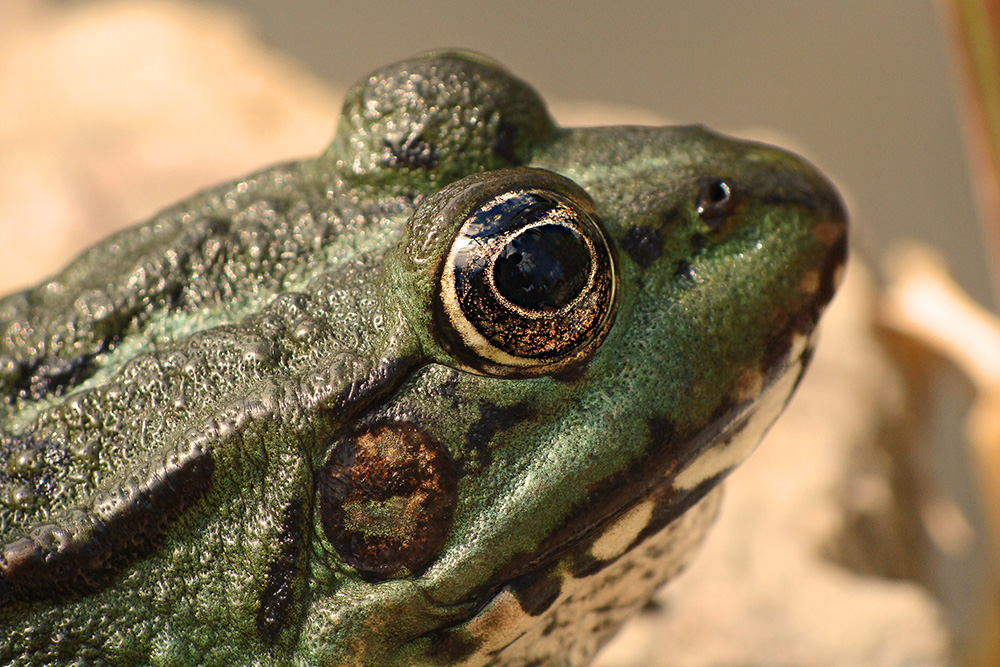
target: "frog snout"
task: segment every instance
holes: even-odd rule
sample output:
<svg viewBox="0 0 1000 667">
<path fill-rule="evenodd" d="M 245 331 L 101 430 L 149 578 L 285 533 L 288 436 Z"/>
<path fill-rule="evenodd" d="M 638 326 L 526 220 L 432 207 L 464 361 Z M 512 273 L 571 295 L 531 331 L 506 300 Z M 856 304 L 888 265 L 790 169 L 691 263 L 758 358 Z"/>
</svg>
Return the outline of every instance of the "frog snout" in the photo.
<svg viewBox="0 0 1000 667">
<path fill-rule="evenodd" d="M 812 165 L 798 156 L 776 149 L 771 149 L 782 154 L 790 164 L 774 159 L 775 171 L 770 174 L 762 173 L 762 189 L 770 194 L 764 196 L 765 203 L 789 206 L 799 209 L 798 224 L 804 226 L 813 239 L 801 248 L 809 260 L 810 269 L 804 279 L 801 291 L 815 295 L 815 304 L 821 309 L 831 300 L 842 278 L 847 256 L 847 239 L 848 213 L 841 197 L 831 182 Z"/>
<path fill-rule="evenodd" d="M 847 236 L 848 216 L 846 208 L 838 192 L 822 175 L 815 173 L 812 199 L 814 219 L 813 234 L 822 246 L 826 248 L 819 274 L 819 298 L 822 306 L 829 303 L 842 279 L 847 257 Z"/>
</svg>

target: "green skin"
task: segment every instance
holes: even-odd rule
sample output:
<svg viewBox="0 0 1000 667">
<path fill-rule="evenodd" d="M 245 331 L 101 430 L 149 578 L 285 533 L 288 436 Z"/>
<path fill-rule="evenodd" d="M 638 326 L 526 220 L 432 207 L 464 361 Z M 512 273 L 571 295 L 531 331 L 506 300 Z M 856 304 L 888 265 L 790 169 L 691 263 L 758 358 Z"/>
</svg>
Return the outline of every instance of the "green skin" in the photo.
<svg viewBox="0 0 1000 667">
<path fill-rule="evenodd" d="M 0 665 L 317 665 L 580 664 L 685 560 L 712 519 L 711 490 L 743 456 L 726 449 L 751 419 L 761 433 L 781 409 L 807 360 L 809 336 L 835 288 L 845 255 L 845 215 L 834 190 L 809 164 L 779 149 L 725 138 L 698 127 L 558 129 L 535 92 L 491 62 L 470 54 L 431 53 L 382 69 L 349 91 L 334 141 L 319 158 L 274 167 L 197 195 L 89 250 L 51 281 L 0 302 Z M 515 370 L 465 349 L 440 313 L 442 265 L 453 238 L 478 201 L 467 192 L 537 183 L 591 198 L 611 252 L 615 290 L 599 332 L 569 355 Z M 428 511 L 426 527 L 413 529 L 397 504 L 370 502 L 369 534 L 426 536 L 431 547 L 419 561 L 391 565 L 389 572 L 364 571 L 325 530 L 320 482 L 331 453 L 385 424 L 416 429 L 447 461 L 430 479 L 456 486 L 449 512 Z M 596 612 L 597 603 L 568 602 L 570 587 L 613 592 L 604 624 L 571 621 Z M 652 572 L 641 588 L 612 587 L 614 565 Z M 645 516 L 615 550 L 607 546 L 612 527 Z"/>
</svg>

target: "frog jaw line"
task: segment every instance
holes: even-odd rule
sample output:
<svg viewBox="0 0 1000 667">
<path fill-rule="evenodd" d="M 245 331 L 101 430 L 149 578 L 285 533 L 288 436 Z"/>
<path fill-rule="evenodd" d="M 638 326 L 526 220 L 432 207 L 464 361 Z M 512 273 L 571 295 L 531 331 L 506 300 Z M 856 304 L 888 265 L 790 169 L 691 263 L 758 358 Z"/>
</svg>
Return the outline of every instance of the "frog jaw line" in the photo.
<svg viewBox="0 0 1000 667">
<path fill-rule="evenodd" d="M 738 432 L 707 449 L 676 475 L 672 483 L 677 490 L 688 491 L 735 468 L 754 451 L 770 427 L 784 409 L 803 374 L 807 350 L 812 348 L 812 337 L 802 335 L 794 338 L 788 358 L 790 363 L 778 379 L 765 388 L 759 398 L 757 406 L 750 418 Z"/>
</svg>

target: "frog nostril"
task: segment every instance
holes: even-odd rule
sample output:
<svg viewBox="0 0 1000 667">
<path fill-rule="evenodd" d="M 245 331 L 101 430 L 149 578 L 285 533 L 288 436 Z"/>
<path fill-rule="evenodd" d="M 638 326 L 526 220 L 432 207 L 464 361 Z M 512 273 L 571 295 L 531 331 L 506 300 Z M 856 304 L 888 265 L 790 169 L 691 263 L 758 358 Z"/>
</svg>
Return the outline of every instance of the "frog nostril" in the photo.
<svg viewBox="0 0 1000 667">
<path fill-rule="evenodd" d="M 733 210 L 736 198 L 730 183 L 721 178 L 713 177 L 702 182 L 700 186 L 697 207 L 697 214 L 713 229 L 720 227 L 726 216 Z"/>
<path fill-rule="evenodd" d="M 706 199 L 708 205 L 717 206 L 724 203 L 729 199 L 731 192 L 728 184 L 725 181 L 717 180 L 710 183 L 707 188 Z"/>
</svg>

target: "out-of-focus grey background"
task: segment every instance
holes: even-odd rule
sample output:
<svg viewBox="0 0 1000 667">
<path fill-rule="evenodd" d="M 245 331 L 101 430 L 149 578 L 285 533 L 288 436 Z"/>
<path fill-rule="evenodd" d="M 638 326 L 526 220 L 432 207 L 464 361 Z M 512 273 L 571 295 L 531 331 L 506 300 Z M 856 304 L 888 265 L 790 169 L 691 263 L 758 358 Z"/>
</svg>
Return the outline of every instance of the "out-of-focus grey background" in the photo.
<svg viewBox="0 0 1000 667">
<path fill-rule="evenodd" d="M 851 208 L 856 246 L 873 261 L 894 241 L 911 237 L 927 241 L 944 252 L 959 281 L 982 302 L 991 302 L 982 235 L 978 229 L 960 126 L 955 61 L 942 7 L 928 0 L 848 0 L 840 3 L 815 0 L 701 0 L 697 2 L 515 1 L 417 2 L 386 0 L 363 3 L 321 1 L 214 0 L 243 12 L 267 42 L 292 54 L 321 76 L 346 85 L 381 65 L 432 47 L 457 46 L 484 51 L 536 86 L 546 98 L 596 100 L 649 108 L 681 123 L 698 122 L 731 134 L 763 127 L 782 132 L 844 188 Z"/>
</svg>

